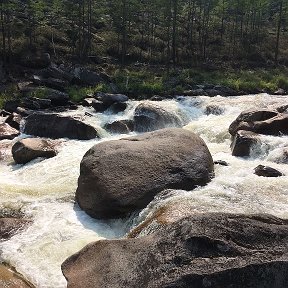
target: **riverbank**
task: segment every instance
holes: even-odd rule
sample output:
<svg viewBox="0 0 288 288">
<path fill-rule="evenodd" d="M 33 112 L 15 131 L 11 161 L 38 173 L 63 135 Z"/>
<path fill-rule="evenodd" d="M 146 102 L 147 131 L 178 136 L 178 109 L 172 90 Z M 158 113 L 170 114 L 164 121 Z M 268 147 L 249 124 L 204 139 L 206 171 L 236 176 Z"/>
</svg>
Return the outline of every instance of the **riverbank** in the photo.
<svg viewBox="0 0 288 288">
<path fill-rule="evenodd" d="M 193 96 L 232 96 L 264 93 L 280 95 L 288 94 L 288 68 L 282 67 L 267 69 L 245 69 L 239 70 L 230 68 L 208 69 L 199 68 L 189 69 L 179 68 L 168 71 L 165 66 L 156 66 L 134 65 L 122 69 L 118 66 L 107 65 L 97 66 L 93 65 L 87 66 L 64 64 L 58 65 L 48 61 L 45 66 L 40 69 L 34 69 L 30 67 L 19 66 L 11 68 L 11 71 L 2 74 L 0 94 L 0 108 L 3 108 L 5 101 L 18 99 L 22 97 L 22 88 L 27 87 L 36 86 L 44 89 L 35 91 L 29 95 L 38 98 L 45 98 L 46 88 L 51 88 L 67 93 L 71 102 L 78 104 L 84 99 L 98 92 L 119 93 L 127 95 L 130 99 L 143 100 L 158 96 L 166 98 L 172 98 L 176 95 Z M 86 73 L 85 79 L 75 79 L 75 76 L 81 69 Z M 38 57 L 35 61 L 39 61 Z"/>
</svg>

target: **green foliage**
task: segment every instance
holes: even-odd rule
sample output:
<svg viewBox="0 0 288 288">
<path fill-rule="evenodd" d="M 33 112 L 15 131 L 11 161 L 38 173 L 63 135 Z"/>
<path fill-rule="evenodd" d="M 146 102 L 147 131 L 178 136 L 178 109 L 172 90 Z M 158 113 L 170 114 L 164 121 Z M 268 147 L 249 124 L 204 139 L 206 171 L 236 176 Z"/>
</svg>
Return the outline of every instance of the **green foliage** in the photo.
<svg viewBox="0 0 288 288">
<path fill-rule="evenodd" d="M 94 87 L 85 87 L 79 88 L 81 87 L 73 86 L 69 87 L 68 92 L 68 94 L 70 98 L 72 101 L 77 103 L 80 102 L 87 97 L 92 96 L 96 93 L 99 92 L 110 92 L 110 91 L 109 87 L 105 84 L 101 83 Z"/>
<path fill-rule="evenodd" d="M 120 71 L 122 70 L 117 70 L 114 75 L 113 79 L 115 82 L 120 92 L 126 94 L 131 94 L 136 97 L 147 96 L 151 96 L 157 94 L 163 94 L 164 90 L 163 82 L 162 81 L 162 77 L 158 77 L 152 73 L 145 71 L 131 71 L 127 70 Z"/>
<path fill-rule="evenodd" d="M 19 97 L 19 93 L 17 87 L 17 86 L 12 84 L 12 85 L 7 86 L 5 90 L 4 91 L 0 93 L 0 109 L 2 109 L 6 101 L 12 100 L 17 98 Z"/>
</svg>

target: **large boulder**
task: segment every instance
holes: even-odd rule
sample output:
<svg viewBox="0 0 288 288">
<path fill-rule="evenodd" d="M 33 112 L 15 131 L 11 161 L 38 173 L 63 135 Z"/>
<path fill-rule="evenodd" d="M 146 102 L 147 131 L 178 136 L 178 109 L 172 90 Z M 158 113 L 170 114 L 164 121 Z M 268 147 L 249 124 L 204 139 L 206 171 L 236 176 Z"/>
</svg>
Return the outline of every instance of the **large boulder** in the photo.
<svg viewBox="0 0 288 288">
<path fill-rule="evenodd" d="M 51 158 L 57 155 L 57 153 L 55 147 L 52 142 L 43 139 L 35 138 L 26 138 L 28 139 L 23 139 L 15 143 L 12 148 L 12 154 L 14 159 L 17 164 L 25 164 L 39 157 L 47 158 Z"/>
<path fill-rule="evenodd" d="M 67 117 L 56 114 L 48 114 L 36 113 L 30 115 L 25 119 L 24 132 L 26 134 L 31 135 L 48 138 L 55 138 L 53 139 L 62 138 L 66 138 L 84 140 L 94 139 L 99 136 L 95 128 L 71 117 Z"/>
<path fill-rule="evenodd" d="M 135 131 L 140 132 L 147 132 L 156 130 L 161 129 L 167 127 L 181 127 L 183 124 L 180 118 L 176 114 L 172 113 L 153 103 L 143 102 L 137 106 L 134 113 Z"/>
<path fill-rule="evenodd" d="M 238 130 L 233 138 L 233 140 L 231 146 L 232 154 L 233 156 L 244 157 L 250 156 L 251 148 L 258 143 L 260 143 L 260 140 L 257 134 L 249 131 L 239 130 L 239 132 Z"/>
<path fill-rule="evenodd" d="M 80 175 L 78 181 L 78 187 L 76 193 L 76 199 L 81 208 L 91 216 L 97 218 L 115 218 L 124 216 L 133 211 L 144 208 L 154 197 L 158 193 L 167 188 L 171 188 L 187 190 L 191 190 L 200 185 L 204 185 L 209 182 L 213 175 L 214 166 L 212 157 L 207 147 L 202 139 L 193 133 L 187 130 L 173 128 L 175 129 L 165 129 L 129 138 L 114 141 L 104 142 L 94 146 L 84 155 L 80 168 Z"/>
<path fill-rule="evenodd" d="M 242 112 L 236 119 L 236 120 L 232 122 L 229 128 L 229 133 L 233 136 L 235 135 L 237 131 L 242 130 L 244 130 L 256 132 L 257 128 L 256 129 L 255 124 L 259 124 L 273 118 L 278 116 L 280 114 L 275 110 L 270 110 L 264 109 L 262 110 L 250 110 Z"/>
<path fill-rule="evenodd" d="M 62 265 L 62 271 L 68 282 L 68 288 L 86 288 L 90 287 L 129 288 L 139 287 L 160 288 L 189 288 L 193 287 L 202 288 L 208 287 L 219 288 L 229 287 L 238 288 L 282 288 L 287 286 L 288 280 L 288 221 L 266 215 L 253 215 L 249 216 L 215 213 L 217 214 L 196 214 L 169 224 L 164 224 L 157 230 L 145 236 L 133 239 L 109 240 L 100 241 L 90 244 L 77 253 L 66 260 Z"/>
<path fill-rule="evenodd" d="M 6 139 L 11 140 L 18 136 L 20 133 L 20 132 L 6 123 L 2 123 L 1 125 L 0 123 L 0 140 L 2 140 Z"/>
</svg>

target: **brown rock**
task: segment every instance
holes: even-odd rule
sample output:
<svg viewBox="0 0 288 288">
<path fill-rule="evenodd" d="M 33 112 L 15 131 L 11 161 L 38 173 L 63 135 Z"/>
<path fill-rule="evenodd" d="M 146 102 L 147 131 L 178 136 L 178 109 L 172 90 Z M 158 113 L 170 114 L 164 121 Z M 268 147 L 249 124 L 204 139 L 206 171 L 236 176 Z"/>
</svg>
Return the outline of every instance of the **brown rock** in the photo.
<svg viewBox="0 0 288 288">
<path fill-rule="evenodd" d="M 100 241 L 90 244 L 80 251 L 66 260 L 62 265 L 62 271 L 68 282 L 68 288 L 86 288 L 90 287 L 129 288 L 139 287 L 156 288 L 187 288 L 196 287 L 203 288 L 207 287 L 220 288 L 228 287 L 239 288 L 247 287 L 252 288 L 281 288 L 286 287 L 288 280 L 288 222 L 269 215 L 237 215 L 214 213 L 193 215 L 175 222 L 164 224 L 155 231 L 141 238 L 104 241 Z"/>
<path fill-rule="evenodd" d="M 84 140 L 94 139 L 94 138 L 98 137 L 98 133 L 95 128 L 71 117 L 67 117 L 56 114 L 48 114 L 36 113 L 28 116 L 25 120 L 25 124 L 24 133 L 30 135 L 48 138 L 55 138 L 53 139 L 62 138 L 66 138 Z"/>
<path fill-rule="evenodd" d="M 183 124 L 181 120 L 177 115 L 170 112 L 155 104 L 156 103 L 143 102 L 136 107 L 134 114 L 135 131 L 140 132 L 147 132 L 162 129 L 166 127 L 181 127 Z"/>
<path fill-rule="evenodd" d="M 172 128 L 144 134 L 142 135 L 119 140 L 100 143 L 91 148 L 84 156 L 80 168 L 80 175 L 78 181 L 78 187 L 76 193 L 76 199 L 82 209 L 91 216 L 97 218 L 116 218 L 124 216 L 136 210 L 144 208 L 154 197 L 158 193 L 165 189 L 171 188 L 175 189 L 192 190 L 197 186 L 207 184 L 213 176 L 213 171 L 214 167 L 213 160 L 209 151 L 203 140 L 198 136 L 188 130 Z"/>
<path fill-rule="evenodd" d="M 14 159 L 17 164 L 25 164 L 38 157 L 49 158 L 53 157 L 57 155 L 57 153 L 53 144 L 51 141 L 41 139 L 37 138 L 26 138 L 28 139 L 23 139 L 15 143 L 12 148 L 12 154 Z"/>
<path fill-rule="evenodd" d="M 1 124 L 0 125 L 0 140 L 8 139 L 11 140 L 18 136 L 20 133 L 19 131 L 13 128 L 9 125 L 7 123 L 3 123 Z"/>
<path fill-rule="evenodd" d="M 235 156 L 243 157 L 250 156 L 251 147 L 259 142 L 260 142 L 259 138 L 257 134 L 249 131 L 239 130 L 239 132 L 238 130 L 233 138 L 233 141 L 231 145 L 232 155 Z"/>
<path fill-rule="evenodd" d="M 13 269 L 9 267 L 6 265 L 1 264 L 0 267 L 0 287 L 5 288 L 34 288 L 34 286 L 26 280 L 25 280 L 23 276 L 18 273 Z"/>
<path fill-rule="evenodd" d="M 284 176 L 281 172 L 271 167 L 262 165 L 258 165 L 254 170 L 254 174 L 258 175 L 256 176 L 269 177 L 279 177 Z"/>
<path fill-rule="evenodd" d="M 235 135 L 238 130 L 244 130 L 256 132 L 254 128 L 254 123 L 257 122 L 266 121 L 264 120 L 270 119 L 278 115 L 278 112 L 273 110 L 249 110 L 241 113 L 234 122 L 233 121 L 229 128 L 229 133 L 233 136 Z"/>
</svg>

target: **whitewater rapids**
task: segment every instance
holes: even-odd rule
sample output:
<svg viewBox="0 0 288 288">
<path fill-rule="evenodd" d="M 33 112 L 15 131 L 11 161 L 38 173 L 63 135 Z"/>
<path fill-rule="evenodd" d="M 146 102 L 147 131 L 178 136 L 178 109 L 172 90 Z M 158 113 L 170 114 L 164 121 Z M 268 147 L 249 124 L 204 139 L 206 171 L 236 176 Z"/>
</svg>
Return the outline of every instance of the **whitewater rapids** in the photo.
<svg viewBox="0 0 288 288">
<path fill-rule="evenodd" d="M 258 213 L 268 213 L 288 220 L 288 176 L 274 178 L 259 177 L 253 174 L 253 169 L 260 164 L 271 166 L 285 174 L 288 175 L 288 165 L 275 163 L 284 148 L 288 146 L 288 136 L 261 136 L 265 145 L 254 146 L 251 158 L 245 159 L 231 156 L 230 144 L 231 140 L 227 129 L 231 123 L 242 111 L 252 108 L 263 108 L 282 105 L 288 102 L 288 96 L 271 96 L 267 94 L 230 97 L 181 97 L 154 103 L 178 115 L 185 124 L 184 128 L 195 132 L 204 139 L 214 159 L 226 161 L 230 166 L 215 165 L 215 177 L 212 182 L 191 192 L 176 190 L 172 190 L 165 197 L 156 199 L 134 219 L 125 219 L 105 222 L 90 218 L 75 205 L 74 198 L 79 172 L 80 161 L 87 150 L 96 143 L 124 137 L 121 135 L 111 135 L 101 128 L 102 140 L 78 141 L 65 139 L 61 140 L 60 151 L 56 157 L 49 159 L 37 159 L 24 166 L 14 164 L 12 158 L 0 161 L 0 210 L 18 211 L 34 221 L 28 229 L 6 241 L 0 242 L 0 259 L 13 266 L 38 288 L 66 288 L 66 282 L 61 272 L 60 266 L 63 261 L 89 243 L 93 241 L 123 237 L 133 225 L 142 221 L 156 209 L 168 203 L 176 203 L 179 210 L 188 208 L 192 211 L 199 212 Z M 123 119 L 132 119 L 134 110 L 140 101 L 131 101 L 125 112 L 115 115 L 108 113 L 95 113 L 92 108 L 79 108 L 78 110 L 64 113 L 78 118 L 98 129 L 108 122 Z M 204 110 L 209 105 L 216 105 L 224 109 L 223 115 L 205 115 Z M 27 136 L 23 134 L 12 142 Z M 93 117 L 85 116 L 85 112 L 89 112 Z M 4 140 L 7 145 L 12 141 Z"/>
</svg>

